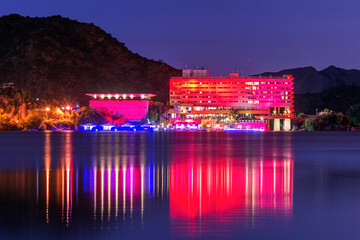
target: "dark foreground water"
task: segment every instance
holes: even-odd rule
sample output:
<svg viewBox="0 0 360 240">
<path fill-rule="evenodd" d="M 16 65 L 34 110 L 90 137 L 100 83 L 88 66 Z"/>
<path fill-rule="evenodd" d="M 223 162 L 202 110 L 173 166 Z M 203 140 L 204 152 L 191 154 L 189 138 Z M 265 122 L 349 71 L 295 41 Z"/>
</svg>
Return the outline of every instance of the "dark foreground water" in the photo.
<svg viewBox="0 0 360 240">
<path fill-rule="evenodd" d="M 270 239 L 360 239 L 360 132 L 234 133 L 181 132 L 161 133 L 86 133 L 64 132 L 60 133 L 2 132 L 0 136 L 0 239 L 14 239 L 19 238 L 48 239 L 62 238 L 79 239 L 194 239 L 199 238 Z"/>
</svg>

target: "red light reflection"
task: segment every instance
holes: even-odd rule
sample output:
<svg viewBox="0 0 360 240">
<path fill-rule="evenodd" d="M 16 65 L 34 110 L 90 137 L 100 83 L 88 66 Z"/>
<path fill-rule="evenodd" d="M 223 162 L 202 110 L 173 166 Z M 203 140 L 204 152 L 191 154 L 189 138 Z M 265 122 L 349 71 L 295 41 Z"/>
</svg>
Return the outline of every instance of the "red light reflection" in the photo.
<svg viewBox="0 0 360 240">
<path fill-rule="evenodd" d="M 193 235 L 221 230 L 223 232 L 229 225 L 234 224 L 241 226 L 250 226 L 255 227 L 265 216 L 279 216 L 285 219 L 292 215 L 293 175 L 293 164 L 292 160 L 282 161 L 273 161 L 252 162 L 244 163 L 241 165 L 236 165 L 229 163 L 212 164 L 208 162 L 201 164 L 194 161 L 189 163 L 181 163 L 171 166 L 170 171 L 170 217 L 172 221 L 172 229 L 176 234 Z"/>
</svg>

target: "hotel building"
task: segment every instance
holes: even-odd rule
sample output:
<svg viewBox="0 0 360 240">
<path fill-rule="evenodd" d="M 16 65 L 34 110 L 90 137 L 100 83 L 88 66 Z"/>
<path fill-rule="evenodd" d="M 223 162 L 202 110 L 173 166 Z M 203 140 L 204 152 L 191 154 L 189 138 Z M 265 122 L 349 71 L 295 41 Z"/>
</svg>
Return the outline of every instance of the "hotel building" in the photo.
<svg viewBox="0 0 360 240">
<path fill-rule="evenodd" d="M 113 93 L 109 94 L 97 93 L 85 94 L 93 98 L 89 102 L 89 107 L 99 109 L 104 108 L 113 113 L 114 114 L 119 114 L 123 115 L 126 120 L 131 121 L 140 121 L 147 116 L 148 111 L 148 107 L 153 103 L 149 98 L 156 96 L 155 94 L 145 93 Z"/>
<path fill-rule="evenodd" d="M 220 118 L 225 121 L 235 114 L 241 117 L 254 117 L 258 119 L 264 119 L 267 123 L 268 129 L 277 131 L 282 130 L 290 130 L 291 126 L 290 119 L 293 115 L 293 92 L 293 77 L 290 75 L 285 75 L 281 77 L 246 76 L 240 76 L 236 73 L 232 73 L 227 77 L 209 77 L 208 70 L 188 70 L 183 70 L 182 77 L 174 77 L 170 78 L 170 104 L 175 108 L 170 111 L 170 117 L 174 119 L 216 119 Z"/>
</svg>

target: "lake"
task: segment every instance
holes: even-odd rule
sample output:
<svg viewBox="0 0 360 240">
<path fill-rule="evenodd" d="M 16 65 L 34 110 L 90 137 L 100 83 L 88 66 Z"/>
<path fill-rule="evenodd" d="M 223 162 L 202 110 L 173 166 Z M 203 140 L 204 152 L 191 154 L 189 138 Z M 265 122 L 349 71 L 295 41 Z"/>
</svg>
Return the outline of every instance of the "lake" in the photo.
<svg viewBox="0 0 360 240">
<path fill-rule="evenodd" d="M 359 239 L 360 231 L 360 132 L 153 132 L 0 132 L 0 239 L 26 238 L 43 239 L 181 239 L 215 238 L 224 239 Z"/>
</svg>

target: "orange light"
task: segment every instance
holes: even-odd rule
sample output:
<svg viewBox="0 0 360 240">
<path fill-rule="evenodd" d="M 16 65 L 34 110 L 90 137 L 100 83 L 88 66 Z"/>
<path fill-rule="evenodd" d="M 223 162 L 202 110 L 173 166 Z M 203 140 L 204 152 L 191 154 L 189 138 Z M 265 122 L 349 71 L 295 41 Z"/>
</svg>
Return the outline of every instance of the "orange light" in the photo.
<svg viewBox="0 0 360 240">
<path fill-rule="evenodd" d="M 51 109 L 48 107 L 44 110 L 49 111 Z"/>
<path fill-rule="evenodd" d="M 70 106 L 67 106 L 66 109 L 69 110 L 70 110 Z"/>
</svg>

